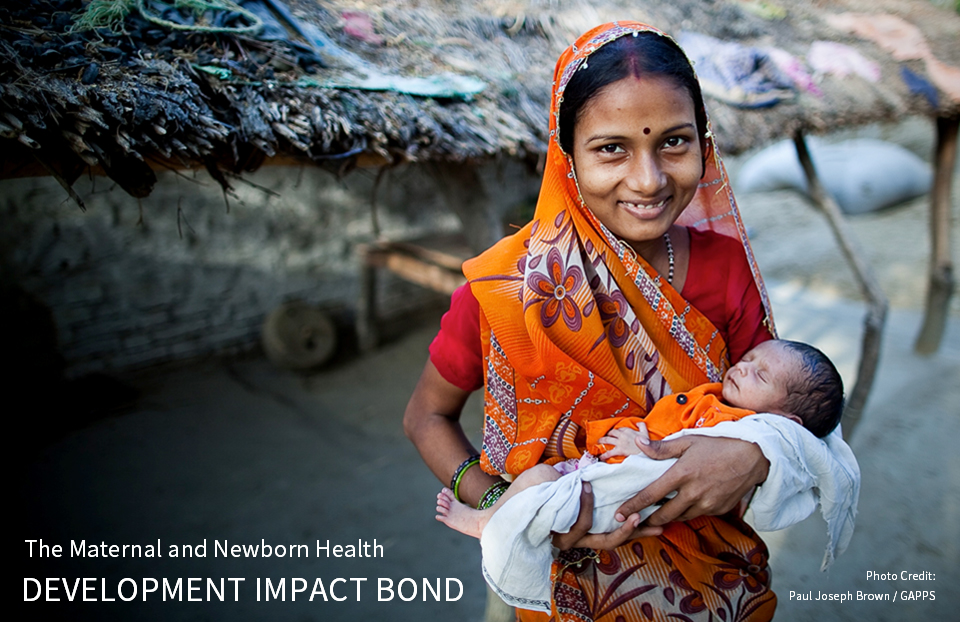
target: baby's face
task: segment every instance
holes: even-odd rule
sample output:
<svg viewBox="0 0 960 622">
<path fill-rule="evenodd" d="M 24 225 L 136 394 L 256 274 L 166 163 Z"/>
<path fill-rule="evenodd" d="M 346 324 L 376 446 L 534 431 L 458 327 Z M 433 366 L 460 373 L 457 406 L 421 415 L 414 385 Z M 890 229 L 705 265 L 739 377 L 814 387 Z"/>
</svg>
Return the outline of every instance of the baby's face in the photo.
<svg viewBox="0 0 960 622">
<path fill-rule="evenodd" d="M 730 405 L 763 413 L 770 413 L 788 415 L 783 409 L 791 376 L 801 372 L 799 356 L 778 341 L 772 340 L 763 343 L 746 353 L 742 359 L 726 373 L 723 380 L 722 397 Z"/>
</svg>

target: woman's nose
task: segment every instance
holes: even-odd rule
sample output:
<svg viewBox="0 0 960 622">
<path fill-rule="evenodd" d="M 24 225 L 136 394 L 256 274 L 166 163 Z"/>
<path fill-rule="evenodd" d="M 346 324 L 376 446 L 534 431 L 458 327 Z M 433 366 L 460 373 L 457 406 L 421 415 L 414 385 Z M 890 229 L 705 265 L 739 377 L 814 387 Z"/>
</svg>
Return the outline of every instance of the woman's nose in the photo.
<svg viewBox="0 0 960 622">
<path fill-rule="evenodd" d="M 660 163 L 654 155 L 641 153 L 635 158 L 634 163 L 629 172 L 627 183 L 630 190 L 647 197 L 655 197 L 665 185 L 665 176 Z"/>
</svg>

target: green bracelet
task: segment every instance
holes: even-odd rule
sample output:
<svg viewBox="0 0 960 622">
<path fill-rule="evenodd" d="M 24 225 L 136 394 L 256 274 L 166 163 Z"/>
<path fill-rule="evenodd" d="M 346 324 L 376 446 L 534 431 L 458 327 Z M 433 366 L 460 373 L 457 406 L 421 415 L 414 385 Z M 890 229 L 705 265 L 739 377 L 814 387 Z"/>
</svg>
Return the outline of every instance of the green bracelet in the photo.
<svg viewBox="0 0 960 622">
<path fill-rule="evenodd" d="M 487 489 L 481 498 L 477 506 L 477 510 L 483 510 L 492 507 L 506 491 L 509 487 L 509 483 L 502 480 L 497 482 Z"/>
<path fill-rule="evenodd" d="M 463 502 L 459 494 L 459 487 L 462 481 L 464 475 L 469 468 L 480 463 L 480 456 L 475 454 L 471 456 L 461 463 L 456 470 L 451 480 L 450 488 L 453 492 L 455 497 L 458 501 Z"/>
</svg>

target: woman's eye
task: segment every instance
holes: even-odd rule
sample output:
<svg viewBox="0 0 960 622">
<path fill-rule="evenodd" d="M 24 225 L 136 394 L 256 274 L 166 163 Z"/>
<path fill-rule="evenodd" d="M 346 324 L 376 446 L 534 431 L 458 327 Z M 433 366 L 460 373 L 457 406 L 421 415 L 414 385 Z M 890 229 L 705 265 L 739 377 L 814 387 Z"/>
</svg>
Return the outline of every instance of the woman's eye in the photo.
<svg viewBox="0 0 960 622">
<path fill-rule="evenodd" d="M 683 146 L 687 141 L 687 139 L 682 137 L 670 137 L 664 141 L 664 146 L 668 148 L 675 148 Z"/>
<path fill-rule="evenodd" d="M 621 145 L 617 144 L 607 144 L 600 147 L 599 152 L 607 154 L 612 154 L 619 153 L 623 151 Z"/>
</svg>

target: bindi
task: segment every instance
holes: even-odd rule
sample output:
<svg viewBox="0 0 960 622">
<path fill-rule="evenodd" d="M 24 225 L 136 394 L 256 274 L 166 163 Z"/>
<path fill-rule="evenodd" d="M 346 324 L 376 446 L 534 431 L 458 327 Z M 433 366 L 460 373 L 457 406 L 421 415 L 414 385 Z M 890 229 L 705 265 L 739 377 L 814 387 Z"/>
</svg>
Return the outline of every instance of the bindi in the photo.
<svg viewBox="0 0 960 622">
<path fill-rule="evenodd" d="M 643 128 L 643 132 L 645 135 L 649 135 L 651 131 L 652 130 L 648 127 Z"/>
</svg>

